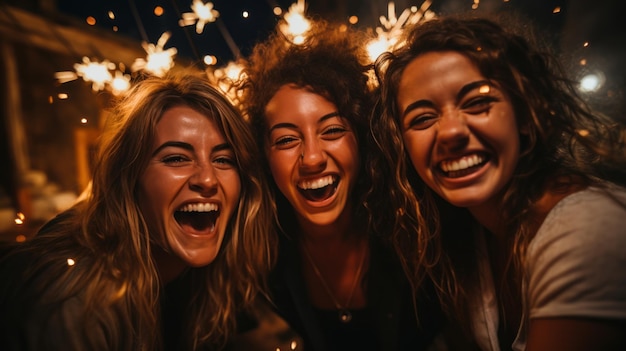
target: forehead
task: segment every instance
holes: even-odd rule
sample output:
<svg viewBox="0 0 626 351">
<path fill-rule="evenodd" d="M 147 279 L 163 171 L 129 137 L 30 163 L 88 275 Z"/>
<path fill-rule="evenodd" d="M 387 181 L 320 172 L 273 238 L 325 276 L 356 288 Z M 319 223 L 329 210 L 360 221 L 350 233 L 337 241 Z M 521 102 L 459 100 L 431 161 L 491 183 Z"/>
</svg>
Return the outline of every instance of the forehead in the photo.
<svg viewBox="0 0 626 351">
<path fill-rule="evenodd" d="M 294 123 L 309 120 L 316 120 L 328 114 L 337 110 L 336 105 L 324 97 L 305 88 L 301 88 L 294 85 L 285 85 L 278 89 L 265 108 L 265 116 L 271 127 L 271 124 L 281 122 L 289 122 Z"/>
<path fill-rule="evenodd" d="M 218 124 L 214 121 L 214 117 L 198 111 L 187 106 L 176 106 L 166 110 L 157 123 L 155 131 L 155 139 L 158 140 L 185 138 L 198 137 L 210 138 L 218 140 L 224 140 L 223 132 L 219 129 Z"/>
<path fill-rule="evenodd" d="M 445 93 L 454 94 L 464 85 L 471 81 L 481 80 L 485 79 L 475 64 L 467 57 L 457 52 L 449 51 L 441 52 L 430 52 L 422 54 L 413 59 L 405 68 L 401 75 L 398 86 L 398 91 L 397 98 L 400 105 L 408 103 L 418 95 L 426 97 Z"/>
</svg>

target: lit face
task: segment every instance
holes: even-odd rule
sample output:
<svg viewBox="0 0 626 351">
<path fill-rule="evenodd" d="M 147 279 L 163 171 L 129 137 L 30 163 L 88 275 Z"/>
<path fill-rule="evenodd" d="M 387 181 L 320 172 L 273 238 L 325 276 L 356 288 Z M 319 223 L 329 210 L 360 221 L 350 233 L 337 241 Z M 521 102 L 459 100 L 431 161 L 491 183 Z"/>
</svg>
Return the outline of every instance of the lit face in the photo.
<svg viewBox="0 0 626 351">
<path fill-rule="evenodd" d="M 498 201 L 502 191 L 511 178 L 518 161 L 520 148 L 519 133 L 512 104 L 508 96 L 496 86 L 487 82 L 473 63 L 463 55 L 453 52 L 432 52 L 418 56 L 405 68 L 400 81 L 397 100 L 404 142 L 416 171 L 428 186 L 453 205 L 470 208 L 487 205 L 492 206 Z"/>
<path fill-rule="evenodd" d="M 225 234 L 229 220 L 239 202 L 240 190 L 240 178 L 232 148 L 226 141 L 214 122 L 208 117 L 186 106 L 177 106 L 166 111 L 157 125 L 155 138 L 149 162 L 139 181 L 139 206 L 150 229 L 150 235 L 158 243 L 169 245 L 169 250 L 187 266 L 198 267 L 211 263 L 217 254 Z"/>
<path fill-rule="evenodd" d="M 359 166 L 359 158 L 357 141 L 349 122 L 338 114 L 337 107 L 322 96 L 292 85 L 285 85 L 279 89 L 266 106 L 265 113 L 269 128 L 268 142 L 266 150 L 272 175 L 278 187 L 294 208 L 300 222 L 316 225 L 330 225 L 337 221 L 339 217 L 348 215 L 351 190 L 355 182 Z"/>
</svg>

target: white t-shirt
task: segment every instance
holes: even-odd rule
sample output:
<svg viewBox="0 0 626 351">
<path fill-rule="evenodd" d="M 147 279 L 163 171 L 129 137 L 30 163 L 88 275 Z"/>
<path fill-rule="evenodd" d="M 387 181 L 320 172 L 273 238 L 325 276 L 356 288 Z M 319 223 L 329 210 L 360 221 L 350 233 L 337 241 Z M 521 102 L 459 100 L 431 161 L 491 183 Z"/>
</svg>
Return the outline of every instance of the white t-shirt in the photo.
<svg viewBox="0 0 626 351">
<path fill-rule="evenodd" d="M 549 213 L 528 248 L 523 288 L 524 307 L 521 327 L 513 346 L 513 350 L 526 350 L 526 331 L 530 319 L 548 317 L 575 317 L 626 320 L 626 189 L 611 185 L 605 189 L 593 187 L 571 194 L 560 201 Z M 492 279 L 483 239 L 479 247 L 481 260 L 481 284 L 482 295 L 476 302 L 474 313 L 474 332 L 482 350 L 499 351 L 497 339 L 498 314 Z"/>
</svg>

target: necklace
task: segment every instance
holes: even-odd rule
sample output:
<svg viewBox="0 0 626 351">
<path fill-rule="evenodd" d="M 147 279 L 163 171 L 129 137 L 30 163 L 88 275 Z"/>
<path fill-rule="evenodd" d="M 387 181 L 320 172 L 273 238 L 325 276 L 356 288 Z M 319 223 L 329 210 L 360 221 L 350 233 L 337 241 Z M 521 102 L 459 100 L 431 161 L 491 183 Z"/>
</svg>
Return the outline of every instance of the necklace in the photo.
<svg viewBox="0 0 626 351">
<path fill-rule="evenodd" d="M 352 319 L 352 313 L 348 310 L 351 302 L 358 283 L 360 279 L 362 269 L 365 260 L 366 252 L 363 253 L 348 299 L 346 302 L 345 307 L 339 303 L 326 282 L 308 250 L 306 244 L 304 243 L 302 244 L 304 252 L 314 271 L 314 272 L 329 296 L 335 305 L 338 311 L 338 315 L 340 322 L 345 323 L 349 323 Z"/>
</svg>

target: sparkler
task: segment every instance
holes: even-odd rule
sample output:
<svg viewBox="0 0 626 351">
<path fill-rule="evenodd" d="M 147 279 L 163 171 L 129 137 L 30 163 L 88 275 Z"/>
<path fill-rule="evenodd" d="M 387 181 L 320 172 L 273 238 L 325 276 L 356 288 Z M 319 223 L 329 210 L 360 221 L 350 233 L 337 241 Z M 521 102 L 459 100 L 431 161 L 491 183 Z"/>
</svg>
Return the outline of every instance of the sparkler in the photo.
<svg viewBox="0 0 626 351">
<path fill-rule="evenodd" d="M 380 16 L 380 21 L 382 27 L 376 27 L 376 38 L 369 42 L 366 46 L 368 52 L 372 63 L 384 52 L 389 51 L 402 45 L 400 38 L 404 28 L 409 25 L 420 23 L 422 21 L 426 21 L 435 17 L 435 13 L 429 10 L 432 0 L 427 0 L 422 3 L 419 9 L 415 6 L 404 10 L 398 18 L 396 15 L 395 2 L 388 2 L 388 17 Z"/>
<path fill-rule="evenodd" d="M 288 11 L 283 18 L 283 22 L 279 24 L 280 31 L 293 43 L 298 45 L 304 42 L 306 32 L 310 29 L 310 21 L 306 18 L 305 13 L 306 6 L 304 0 L 299 0 L 290 6 Z"/>
<path fill-rule="evenodd" d="M 169 39 L 171 35 L 169 32 L 165 32 L 160 37 L 156 45 L 144 42 L 141 44 L 147 53 L 147 59 L 137 58 L 130 68 L 133 72 L 141 70 L 147 71 L 147 72 L 159 77 L 163 77 L 174 65 L 174 61 L 173 57 L 177 53 L 177 49 L 173 47 L 166 50 L 164 50 L 164 45 Z"/>
<path fill-rule="evenodd" d="M 82 77 L 85 82 L 92 82 L 92 89 L 95 91 L 99 91 L 104 89 L 107 83 L 112 82 L 112 77 L 110 70 L 115 70 L 115 64 L 114 64 L 107 60 L 100 62 L 93 62 L 87 57 L 83 57 L 82 62 L 74 64 L 75 72 L 65 71 L 55 73 L 55 78 L 61 83 L 69 82 L 78 78 L 78 77 Z"/>
<path fill-rule="evenodd" d="M 190 25 L 196 24 L 196 33 L 200 34 L 203 32 L 204 26 L 208 23 L 215 22 L 219 16 L 219 12 L 213 8 L 213 3 L 209 2 L 205 4 L 200 0 L 193 0 L 191 7 L 194 12 L 188 12 L 181 15 L 182 18 L 179 21 L 179 25 L 182 27 Z"/>
</svg>

